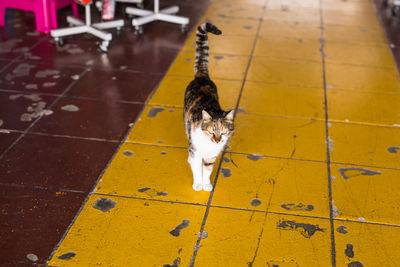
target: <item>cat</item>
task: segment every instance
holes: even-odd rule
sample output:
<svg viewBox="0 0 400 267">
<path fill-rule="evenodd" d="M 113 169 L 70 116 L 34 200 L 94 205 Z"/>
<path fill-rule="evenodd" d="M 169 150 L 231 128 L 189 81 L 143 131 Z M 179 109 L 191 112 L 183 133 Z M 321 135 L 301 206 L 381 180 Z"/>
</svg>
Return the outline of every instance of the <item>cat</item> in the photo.
<svg viewBox="0 0 400 267">
<path fill-rule="evenodd" d="M 218 156 L 225 148 L 229 139 L 233 133 L 234 127 L 233 123 L 235 110 L 223 111 L 220 106 L 218 99 L 217 88 L 213 81 L 210 78 L 208 72 L 209 49 L 208 42 L 208 31 L 218 36 L 222 33 L 217 27 L 212 24 L 207 22 L 198 26 L 196 33 L 196 55 L 194 67 L 195 77 L 186 88 L 184 100 L 184 120 L 186 132 L 189 142 L 188 150 L 189 152 L 188 161 L 191 167 L 193 175 L 193 184 L 192 186 L 195 191 L 203 190 L 208 191 L 213 191 L 213 186 L 210 181 L 210 177 L 215 163 Z"/>
</svg>

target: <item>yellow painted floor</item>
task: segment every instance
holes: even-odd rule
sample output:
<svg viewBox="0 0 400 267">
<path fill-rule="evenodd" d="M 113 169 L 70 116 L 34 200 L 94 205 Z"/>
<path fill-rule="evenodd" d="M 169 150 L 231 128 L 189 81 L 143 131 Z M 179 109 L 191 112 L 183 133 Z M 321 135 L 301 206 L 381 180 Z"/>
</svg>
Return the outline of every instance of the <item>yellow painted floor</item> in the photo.
<svg viewBox="0 0 400 267">
<path fill-rule="evenodd" d="M 210 37 L 210 75 L 219 88 L 220 101 L 224 109 L 238 108 L 235 124 L 235 133 L 230 141 L 230 145 L 213 174 L 214 192 L 192 191 L 192 175 L 187 159 L 187 144 L 182 117 L 184 91 L 193 76 L 194 52 L 194 32 L 189 39 L 111 163 L 50 261 L 49 266 L 303 266 L 400 266 L 400 255 L 397 251 L 400 238 L 400 80 L 391 53 L 370 1 L 356 0 L 214 0 L 201 21 L 210 20 L 222 30 L 223 35 Z"/>
</svg>

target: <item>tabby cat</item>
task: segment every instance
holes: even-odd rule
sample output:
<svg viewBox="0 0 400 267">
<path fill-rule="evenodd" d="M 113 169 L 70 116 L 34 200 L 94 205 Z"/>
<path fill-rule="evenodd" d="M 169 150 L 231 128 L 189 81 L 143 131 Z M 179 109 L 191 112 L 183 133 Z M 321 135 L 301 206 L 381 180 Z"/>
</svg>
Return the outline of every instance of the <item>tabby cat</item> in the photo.
<svg viewBox="0 0 400 267">
<path fill-rule="evenodd" d="M 203 190 L 210 191 L 214 188 L 210 181 L 210 177 L 215 163 L 218 156 L 224 149 L 233 131 L 234 110 L 227 111 L 223 111 L 220 106 L 216 86 L 209 76 L 208 71 L 209 49 L 207 31 L 220 36 L 221 32 L 218 28 L 210 23 L 204 23 L 197 28 L 196 37 L 196 55 L 194 68 L 195 72 L 195 78 L 191 82 L 186 89 L 184 101 L 184 119 L 186 131 L 189 141 L 189 153 L 188 162 L 190 163 L 193 174 L 193 190 L 198 191 Z"/>
</svg>

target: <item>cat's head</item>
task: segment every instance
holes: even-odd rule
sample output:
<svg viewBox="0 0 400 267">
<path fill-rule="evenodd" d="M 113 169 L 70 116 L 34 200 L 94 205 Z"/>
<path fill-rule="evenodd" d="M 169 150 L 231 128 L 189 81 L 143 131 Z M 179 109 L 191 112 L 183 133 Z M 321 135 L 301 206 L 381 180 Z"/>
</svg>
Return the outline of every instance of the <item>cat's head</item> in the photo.
<svg viewBox="0 0 400 267">
<path fill-rule="evenodd" d="M 205 135 L 209 137 L 211 141 L 215 143 L 226 142 L 233 133 L 234 127 L 233 123 L 234 115 L 234 110 L 226 111 L 220 116 L 213 118 L 207 111 L 203 110 L 202 113 L 201 128 Z"/>
</svg>

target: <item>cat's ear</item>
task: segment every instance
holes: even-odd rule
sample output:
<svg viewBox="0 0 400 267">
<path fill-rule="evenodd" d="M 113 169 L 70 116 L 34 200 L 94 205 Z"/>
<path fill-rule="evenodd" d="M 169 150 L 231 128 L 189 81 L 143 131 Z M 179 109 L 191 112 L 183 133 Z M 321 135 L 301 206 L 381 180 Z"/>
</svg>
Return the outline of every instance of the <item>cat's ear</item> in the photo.
<svg viewBox="0 0 400 267">
<path fill-rule="evenodd" d="M 205 121 L 211 121 L 212 119 L 212 118 L 208 112 L 204 110 L 202 110 L 202 119 Z"/>
<path fill-rule="evenodd" d="M 235 111 L 236 110 L 229 110 L 231 111 L 227 111 L 225 115 L 224 119 L 228 121 L 232 121 L 233 122 Z"/>
</svg>

